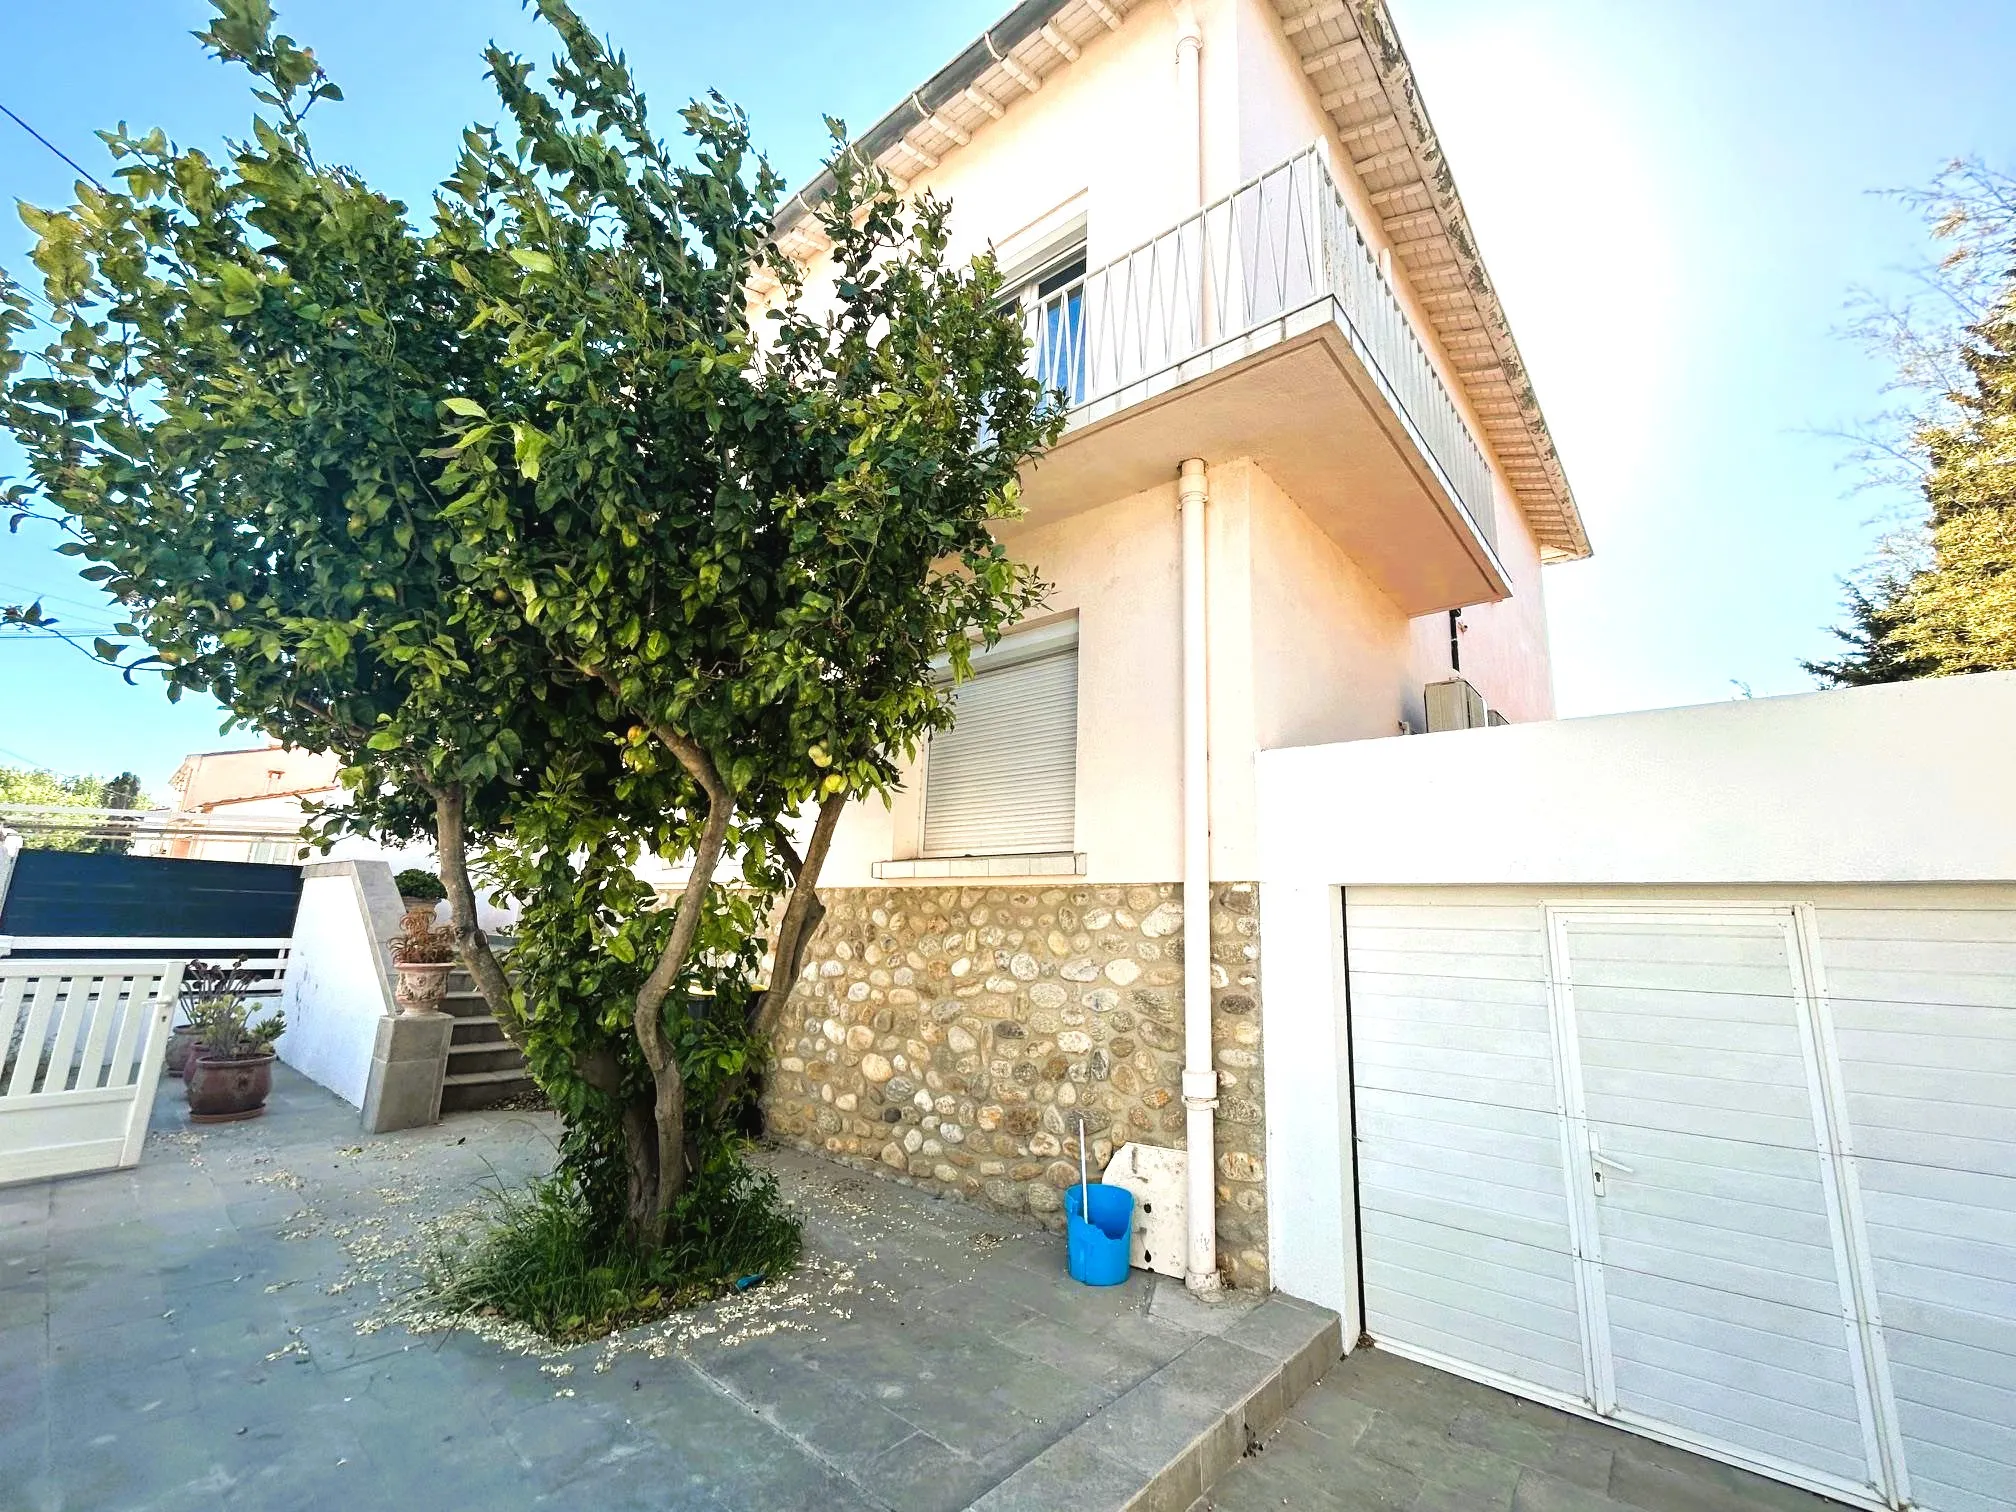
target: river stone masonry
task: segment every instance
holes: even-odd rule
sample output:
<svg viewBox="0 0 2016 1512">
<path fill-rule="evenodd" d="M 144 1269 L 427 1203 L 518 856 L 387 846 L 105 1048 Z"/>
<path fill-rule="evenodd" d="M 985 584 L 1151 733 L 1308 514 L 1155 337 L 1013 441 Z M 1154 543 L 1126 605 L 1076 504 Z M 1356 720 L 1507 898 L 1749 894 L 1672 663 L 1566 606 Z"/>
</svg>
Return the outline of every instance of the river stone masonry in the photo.
<svg viewBox="0 0 2016 1512">
<path fill-rule="evenodd" d="M 1181 1148 L 1183 903 L 1179 884 L 1148 886 L 841 889 L 821 896 L 828 910 L 778 1028 L 765 1098 L 768 1129 L 779 1139 L 900 1180 L 1062 1227 L 1062 1192 L 1078 1179 L 1078 1118 L 1083 1117 L 1095 1176 L 1119 1145 L 1132 1141 Z M 1268 1287 L 1257 891 L 1251 882 L 1215 886 L 1211 921 L 1214 1055 L 1220 1079 L 1216 1153 L 1220 1266 L 1229 1284 Z"/>
</svg>

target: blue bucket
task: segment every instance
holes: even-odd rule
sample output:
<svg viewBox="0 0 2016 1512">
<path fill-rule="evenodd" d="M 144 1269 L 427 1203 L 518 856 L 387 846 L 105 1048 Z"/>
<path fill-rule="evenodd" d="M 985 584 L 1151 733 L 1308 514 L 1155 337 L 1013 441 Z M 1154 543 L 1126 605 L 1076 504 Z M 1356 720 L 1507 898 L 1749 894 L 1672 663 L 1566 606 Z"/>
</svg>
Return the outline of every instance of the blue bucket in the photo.
<svg viewBox="0 0 2016 1512">
<path fill-rule="evenodd" d="M 1132 1219 L 1135 1199 L 1131 1190 L 1098 1182 L 1088 1186 L 1074 1185 L 1064 1194 L 1067 1223 L 1067 1266 L 1071 1278 L 1090 1286 L 1113 1286 L 1124 1282 L 1129 1274 Z M 1083 1205 L 1089 1200 L 1089 1223 Z"/>
</svg>

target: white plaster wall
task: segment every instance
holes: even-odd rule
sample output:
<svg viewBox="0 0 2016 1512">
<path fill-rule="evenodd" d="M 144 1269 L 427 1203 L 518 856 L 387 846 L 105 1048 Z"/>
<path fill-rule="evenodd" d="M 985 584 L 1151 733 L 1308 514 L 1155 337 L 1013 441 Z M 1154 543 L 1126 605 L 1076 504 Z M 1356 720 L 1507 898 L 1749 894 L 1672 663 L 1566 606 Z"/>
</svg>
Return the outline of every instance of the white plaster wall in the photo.
<svg viewBox="0 0 2016 1512">
<path fill-rule="evenodd" d="M 1359 884 L 1680 884 L 2004 881 L 2016 879 L 2016 790 L 2008 783 L 2009 753 L 2016 748 L 2016 673 L 1997 673 L 1373 742 L 1265 752 L 1259 758 L 1261 879 Z"/>
<path fill-rule="evenodd" d="M 1542 569 L 1538 548 L 1521 512 L 1500 500 L 1498 548 L 1513 590 L 1511 598 L 1464 608 L 1460 673 L 1479 689 L 1488 706 L 1516 723 L 1551 719 L 1554 715 L 1554 698 Z M 1421 707 L 1421 686 L 1450 677 L 1447 614 L 1434 614 L 1410 622 L 1412 727 L 1424 729 Z"/>
<path fill-rule="evenodd" d="M 1086 854 L 1088 883 L 1168 882 L 1180 874 L 1181 686 L 1180 649 L 1180 540 L 1174 482 L 1054 523 L 1009 525 L 1002 534 L 1017 559 L 1030 563 L 1052 587 L 1047 606 L 1031 623 L 1073 613 L 1079 621 L 1079 705 L 1076 848 Z M 822 881 L 833 888 L 879 885 L 871 870 L 876 862 L 916 855 L 915 803 L 899 799 L 894 808 L 872 801 L 851 806 L 837 830 Z"/>
<path fill-rule="evenodd" d="M 1407 621 L 1397 607 L 1263 470 L 1254 468 L 1254 620 L 1256 685 L 1261 688 L 1255 741 L 1261 749 L 1396 735 L 1406 699 L 1420 697 L 1411 663 Z"/>
<path fill-rule="evenodd" d="M 979 127 L 969 144 L 947 154 L 938 166 L 908 179 L 912 195 L 928 190 L 953 204 L 949 253 L 956 261 L 995 247 L 1006 264 L 1034 249 L 1027 235 L 1076 200 L 1088 211 L 1087 253 L 1093 267 L 1124 254 L 1195 208 L 1195 188 L 1181 185 L 1170 135 L 1178 106 L 1174 63 L 1175 19 L 1169 6 L 1149 4 L 1130 13 L 1119 30 L 1086 43 L 1077 62 L 1046 77 L 1039 92 L 1003 99 L 1005 117 Z M 817 309 L 832 273 L 821 259 L 809 269 L 807 303 Z M 1200 11 L 1225 10 L 1234 0 L 1205 0 Z"/>
<path fill-rule="evenodd" d="M 378 1022 L 396 1011 L 383 943 L 397 928 L 399 907 L 389 868 L 383 862 L 316 862 L 306 867 L 282 1003 L 288 1027 L 276 1046 L 280 1060 L 362 1109 Z"/>
<path fill-rule="evenodd" d="M 1270 1266 L 1280 1289 L 1341 1311 L 1347 1343 L 1357 1337 L 1349 1069 L 1342 1037 L 1346 987 L 1341 901 L 1343 885 L 1537 885 L 1568 892 L 1582 887 L 1795 886 L 1860 883 L 1972 883 L 2016 881 L 2016 795 L 2008 782 L 2008 752 L 2016 746 L 2016 672 L 1447 734 L 1263 752 L 1258 758 L 1264 1038 L 1269 1084 Z"/>
<path fill-rule="evenodd" d="M 1355 1273 L 1355 1235 L 1348 1195 L 1355 1190 L 1349 1063 L 1343 1038 L 1345 977 L 1340 889 L 1313 883 L 1262 884 L 1259 893 L 1266 981 L 1260 1002 L 1268 1097 L 1266 1152 L 1268 1174 L 1270 1273 L 1279 1290 L 1338 1311 L 1347 1350 L 1363 1332 Z M 1275 940 L 1293 941 L 1296 948 L 1274 956 Z"/>
</svg>

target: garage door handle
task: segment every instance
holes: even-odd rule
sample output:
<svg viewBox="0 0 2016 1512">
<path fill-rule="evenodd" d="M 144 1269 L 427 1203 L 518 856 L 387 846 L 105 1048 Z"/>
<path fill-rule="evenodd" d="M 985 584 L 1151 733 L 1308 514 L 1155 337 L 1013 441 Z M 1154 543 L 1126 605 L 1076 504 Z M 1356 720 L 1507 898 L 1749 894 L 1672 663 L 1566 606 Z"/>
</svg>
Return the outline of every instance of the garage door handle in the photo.
<svg viewBox="0 0 2016 1512">
<path fill-rule="evenodd" d="M 1589 1153 L 1598 1179 L 1598 1188 L 1600 1192 L 1600 1179 L 1603 1167 L 1623 1175 L 1635 1174 L 1634 1168 L 1603 1154 L 1600 1149 L 1597 1137 L 1592 1130 L 1588 1136 Z"/>
</svg>

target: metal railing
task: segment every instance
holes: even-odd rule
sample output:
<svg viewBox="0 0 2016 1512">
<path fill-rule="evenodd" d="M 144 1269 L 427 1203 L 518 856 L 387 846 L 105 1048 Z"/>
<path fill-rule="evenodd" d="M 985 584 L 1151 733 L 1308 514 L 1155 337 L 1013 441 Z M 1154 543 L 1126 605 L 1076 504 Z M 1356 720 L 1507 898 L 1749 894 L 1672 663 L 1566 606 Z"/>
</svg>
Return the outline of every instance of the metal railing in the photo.
<svg viewBox="0 0 2016 1512">
<path fill-rule="evenodd" d="M 1331 300 L 1332 314 L 1428 461 L 1486 539 L 1496 542 L 1491 468 L 1336 186 L 1318 147 L 1311 146 L 1123 256 L 1027 304 L 1032 373 L 1062 396 L 1074 415 L 1118 408 L 1174 385 L 1161 380 L 1193 359 L 1239 342 L 1257 351 L 1270 325 Z"/>
</svg>

